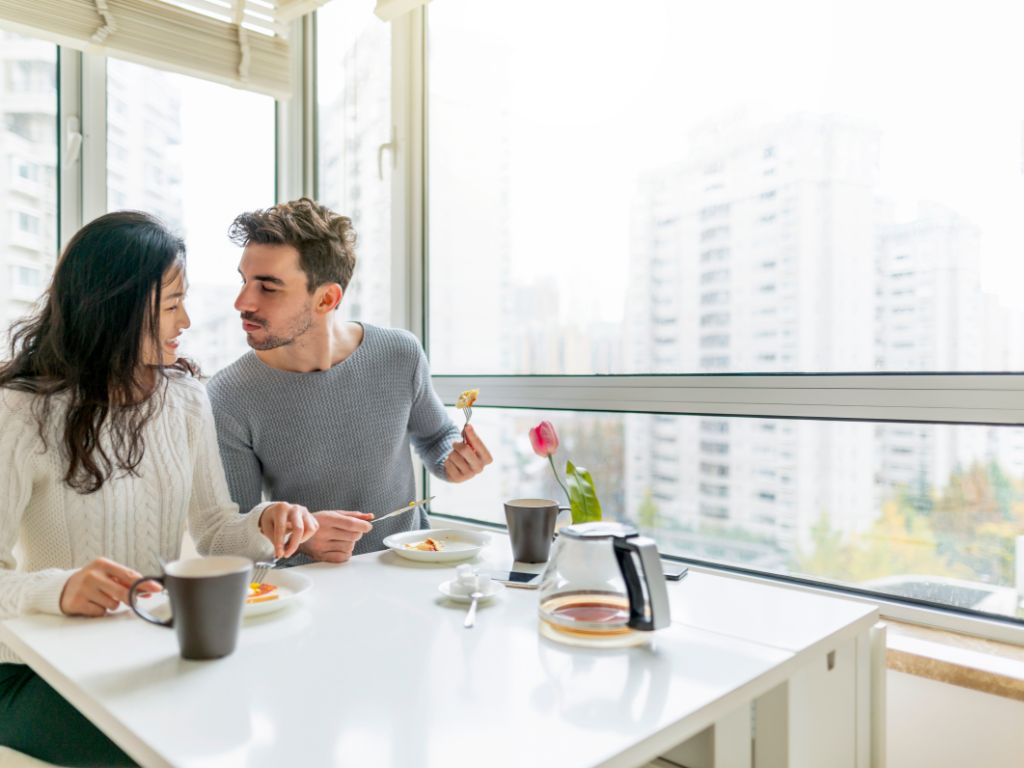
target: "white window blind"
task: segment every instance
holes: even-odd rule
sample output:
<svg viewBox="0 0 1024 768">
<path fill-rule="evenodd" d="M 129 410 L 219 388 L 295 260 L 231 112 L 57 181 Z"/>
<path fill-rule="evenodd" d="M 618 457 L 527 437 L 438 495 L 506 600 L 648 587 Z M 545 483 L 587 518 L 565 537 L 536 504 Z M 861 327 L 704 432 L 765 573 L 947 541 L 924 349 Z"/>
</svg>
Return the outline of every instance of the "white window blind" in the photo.
<svg viewBox="0 0 1024 768">
<path fill-rule="evenodd" d="M 328 0 L 30 0 L 0 0 L 0 25 L 22 33 L 95 54 L 113 56 L 282 98 L 290 96 L 287 31 L 289 21 L 315 9 Z"/>
</svg>

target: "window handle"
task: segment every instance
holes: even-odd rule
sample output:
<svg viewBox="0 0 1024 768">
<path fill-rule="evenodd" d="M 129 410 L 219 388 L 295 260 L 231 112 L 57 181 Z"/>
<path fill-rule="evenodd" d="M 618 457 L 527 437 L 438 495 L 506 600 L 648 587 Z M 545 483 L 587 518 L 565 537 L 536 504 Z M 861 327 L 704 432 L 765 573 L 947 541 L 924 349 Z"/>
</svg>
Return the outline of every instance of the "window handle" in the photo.
<svg viewBox="0 0 1024 768">
<path fill-rule="evenodd" d="M 81 147 L 83 138 L 80 129 L 80 122 L 78 117 L 71 116 L 67 120 L 66 143 L 66 148 L 63 163 L 66 166 L 70 166 L 77 162 L 80 156 Z"/>
<path fill-rule="evenodd" d="M 383 167 L 383 156 L 385 151 L 390 152 L 393 168 L 396 161 L 395 151 L 397 147 L 397 143 L 394 125 L 391 128 L 391 136 L 390 141 L 379 145 L 377 153 L 377 161 L 378 177 L 382 182 L 384 178 Z"/>
</svg>

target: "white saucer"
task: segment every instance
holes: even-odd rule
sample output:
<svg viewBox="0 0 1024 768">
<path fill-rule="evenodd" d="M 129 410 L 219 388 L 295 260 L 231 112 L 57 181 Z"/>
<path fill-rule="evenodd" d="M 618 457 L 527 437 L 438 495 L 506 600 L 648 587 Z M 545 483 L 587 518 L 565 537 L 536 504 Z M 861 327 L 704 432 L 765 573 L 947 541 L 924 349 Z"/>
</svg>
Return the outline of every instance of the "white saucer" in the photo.
<svg viewBox="0 0 1024 768">
<path fill-rule="evenodd" d="M 461 592 L 456 592 L 452 588 L 457 580 L 451 579 L 440 584 L 438 588 L 440 592 L 448 598 L 456 602 L 468 603 L 472 602 L 470 596 Z M 484 602 L 493 598 L 505 589 L 505 584 L 491 579 L 483 591 L 482 595 L 478 602 Z"/>
</svg>

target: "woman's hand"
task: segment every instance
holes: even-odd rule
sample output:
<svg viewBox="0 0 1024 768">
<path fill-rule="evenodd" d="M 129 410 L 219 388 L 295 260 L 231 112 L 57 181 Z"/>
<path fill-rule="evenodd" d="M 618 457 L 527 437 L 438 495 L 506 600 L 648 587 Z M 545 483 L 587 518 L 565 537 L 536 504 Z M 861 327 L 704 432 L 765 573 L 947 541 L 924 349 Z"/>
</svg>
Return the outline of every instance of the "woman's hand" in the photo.
<svg viewBox="0 0 1024 768">
<path fill-rule="evenodd" d="M 374 515 L 355 511 L 331 510 L 313 513 L 320 526 L 318 533 L 300 548 L 302 552 L 315 560 L 336 563 L 343 563 L 350 559 L 355 545 L 362 536 L 373 528 L 369 522 Z"/>
<path fill-rule="evenodd" d="M 319 523 L 305 507 L 284 502 L 276 502 L 263 509 L 259 523 L 260 531 L 270 540 L 274 547 L 275 558 L 289 557 L 297 551 L 300 545 L 315 534 L 319 527 Z M 290 534 L 287 542 L 284 540 Z"/>
<path fill-rule="evenodd" d="M 105 558 L 98 558 L 72 574 L 66 582 L 60 598 L 60 610 L 68 615 L 99 616 L 116 609 L 120 603 L 128 603 L 128 589 L 134 581 L 141 578 L 141 574 L 127 567 Z M 139 594 L 161 591 L 160 585 L 154 582 L 147 582 L 140 586 Z"/>
</svg>

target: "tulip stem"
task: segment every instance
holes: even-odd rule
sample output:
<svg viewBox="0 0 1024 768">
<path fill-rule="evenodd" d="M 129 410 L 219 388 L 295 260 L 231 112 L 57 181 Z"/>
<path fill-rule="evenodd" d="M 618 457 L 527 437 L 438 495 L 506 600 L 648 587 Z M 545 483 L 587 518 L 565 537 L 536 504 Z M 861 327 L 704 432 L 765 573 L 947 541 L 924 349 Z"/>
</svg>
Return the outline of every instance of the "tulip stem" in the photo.
<svg viewBox="0 0 1024 768">
<path fill-rule="evenodd" d="M 556 480 L 561 487 L 566 496 L 571 506 L 571 498 L 565 485 L 562 481 L 554 464 L 553 455 L 549 454 L 548 456 L 549 462 Z"/>
</svg>

